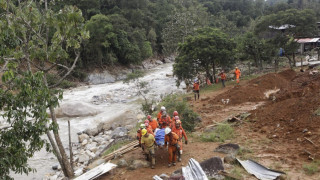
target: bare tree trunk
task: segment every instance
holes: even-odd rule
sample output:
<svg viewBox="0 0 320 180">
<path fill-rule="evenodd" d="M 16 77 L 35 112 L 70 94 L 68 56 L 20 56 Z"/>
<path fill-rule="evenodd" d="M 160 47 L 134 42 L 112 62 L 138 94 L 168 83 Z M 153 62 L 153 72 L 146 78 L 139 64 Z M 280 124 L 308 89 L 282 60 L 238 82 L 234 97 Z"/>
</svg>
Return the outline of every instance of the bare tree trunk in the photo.
<svg viewBox="0 0 320 180">
<path fill-rule="evenodd" d="M 69 143 L 70 157 L 70 162 L 72 171 L 74 171 L 73 162 L 73 157 L 72 144 L 71 139 L 70 124 L 70 120 L 68 120 L 68 127 L 69 139 Z"/>
<path fill-rule="evenodd" d="M 295 53 L 292 54 L 293 60 L 293 67 L 296 67 L 296 64 Z"/>
<path fill-rule="evenodd" d="M 216 75 L 215 77 L 216 73 L 215 64 L 214 61 L 212 65 L 213 73 L 214 83 L 218 82 L 216 80 Z"/>
<path fill-rule="evenodd" d="M 292 62 L 291 58 L 287 55 L 285 55 L 289 61 L 289 65 L 292 70 Z"/>
<path fill-rule="evenodd" d="M 64 165 L 67 175 L 68 178 L 72 178 L 74 175 L 74 173 L 72 169 L 69 161 L 64 148 L 58 132 L 59 131 L 55 130 L 53 132 L 58 148 L 59 149 L 62 160 L 62 164 Z M 54 110 L 54 109 L 51 105 L 49 108 L 53 124 L 58 127 L 58 125 L 56 117 Z"/>
<path fill-rule="evenodd" d="M 67 172 L 65 167 L 64 166 L 63 162 L 58 149 L 54 141 L 50 132 L 48 130 L 46 133 L 51 145 L 52 146 L 54 155 L 57 157 L 58 161 L 61 166 L 61 170 L 62 169 L 65 176 L 67 176 Z"/>
</svg>

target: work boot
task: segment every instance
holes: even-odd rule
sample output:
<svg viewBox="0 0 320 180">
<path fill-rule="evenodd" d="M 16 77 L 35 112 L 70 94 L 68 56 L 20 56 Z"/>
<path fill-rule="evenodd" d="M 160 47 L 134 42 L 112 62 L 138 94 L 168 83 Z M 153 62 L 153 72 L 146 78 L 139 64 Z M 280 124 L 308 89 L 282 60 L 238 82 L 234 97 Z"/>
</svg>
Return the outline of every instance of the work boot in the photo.
<svg viewBox="0 0 320 180">
<path fill-rule="evenodd" d="M 177 163 L 173 162 L 173 166 L 177 165 L 175 164 Z"/>
<path fill-rule="evenodd" d="M 170 163 L 169 162 L 168 167 L 171 167 L 173 165 Z"/>
<path fill-rule="evenodd" d="M 154 165 L 152 165 L 151 168 L 154 169 L 155 169 Z"/>
<path fill-rule="evenodd" d="M 180 158 L 179 156 L 178 161 L 181 162 L 181 157 Z"/>
</svg>

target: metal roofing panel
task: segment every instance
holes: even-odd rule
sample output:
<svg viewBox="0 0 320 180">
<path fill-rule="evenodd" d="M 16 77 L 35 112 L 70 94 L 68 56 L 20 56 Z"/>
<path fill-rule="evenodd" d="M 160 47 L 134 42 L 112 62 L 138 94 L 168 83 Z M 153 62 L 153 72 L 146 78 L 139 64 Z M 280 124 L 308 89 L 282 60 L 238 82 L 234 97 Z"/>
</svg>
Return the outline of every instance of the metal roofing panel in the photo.
<svg viewBox="0 0 320 180">
<path fill-rule="evenodd" d="M 238 159 L 237 159 L 239 162 L 245 169 L 248 173 L 252 174 L 258 178 L 258 179 L 263 180 L 273 180 L 275 179 L 282 174 L 286 174 L 284 172 L 272 170 L 265 167 L 254 161 L 250 160 L 242 161 Z"/>
<path fill-rule="evenodd" d="M 297 39 L 295 40 L 299 43 L 309 43 L 318 42 L 320 38 L 302 38 L 301 39 Z"/>
</svg>

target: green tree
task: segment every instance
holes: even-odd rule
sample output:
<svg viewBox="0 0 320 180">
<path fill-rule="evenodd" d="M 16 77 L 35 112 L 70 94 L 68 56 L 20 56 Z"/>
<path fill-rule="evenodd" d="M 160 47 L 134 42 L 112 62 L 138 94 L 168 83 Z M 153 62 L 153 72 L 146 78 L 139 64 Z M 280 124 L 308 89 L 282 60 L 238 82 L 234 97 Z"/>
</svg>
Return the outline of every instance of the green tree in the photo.
<svg viewBox="0 0 320 180">
<path fill-rule="evenodd" d="M 233 50 L 235 48 L 235 44 L 232 39 L 228 38 L 228 36 L 219 29 L 208 28 L 204 28 L 198 30 L 194 36 L 189 36 L 183 44 L 180 44 L 179 51 L 178 60 L 174 66 L 174 74 L 178 77 L 178 81 L 183 80 L 188 80 L 185 78 L 190 78 L 190 75 L 186 75 L 182 70 L 191 70 L 190 73 L 192 75 L 195 73 L 203 71 L 207 73 L 207 77 L 209 77 L 211 67 L 213 72 L 213 76 L 215 77 L 216 71 L 217 66 L 225 67 L 232 62 Z"/>
<path fill-rule="evenodd" d="M 85 31 L 81 11 L 77 8 L 73 6 L 67 6 L 58 11 L 54 11 L 50 8 L 53 2 L 31 0 L 14 2 L 2 0 L 0 4 L 1 11 L 5 13 L 1 17 L 0 41 L 1 50 L 6 50 L 6 52 L 1 52 L 4 65 L 2 69 L 3 73 L 2 78 L 5 88 L 1 90 L 1 107 L 6 110 L 3 116 L 10 127 L 1 131 L 1 149 L 1 153 L 6 152 L 9 150 L 18 155 L 16 158 L 0 156 L 2 162 L 6 162 L 1 164 L 1 177 L 9 177 L 9 170 L 19 173 L 27 173 L 32 170 L 27 163 L 27 159 L 31 157 L 35 151 L 39 150 L 46 141 L 40 138 L 40 134 L 46 133 L 53 149 L 52 149 L 58 160 L 66 177 L 73 177 L 73 170 L 61 141 L 58 131 L 58 125 L 54 110 L 54 107 L 58 105 L 57 95 L 61 97 L 54 88 L 58 86 L 71 72 L 74 68 L 80 56 L 79 50 L 82 40 L 89 37 L 89 33 Z M 52 73 L 56 73 L 57 80 L 54 85 L 47 81 L 47 76 Z M 45 112 L 48 107 L 50 111 L 51 121 L 47 124 L 47 116 Z M 53 130 L 54 140 L 49 130 Z M 18 135 L 10 135 L 15 131 Z M 12 97 L 11 101 L 6 96 Z M 27 73 L 20 73 L 24 71 Z"/>
</svg>

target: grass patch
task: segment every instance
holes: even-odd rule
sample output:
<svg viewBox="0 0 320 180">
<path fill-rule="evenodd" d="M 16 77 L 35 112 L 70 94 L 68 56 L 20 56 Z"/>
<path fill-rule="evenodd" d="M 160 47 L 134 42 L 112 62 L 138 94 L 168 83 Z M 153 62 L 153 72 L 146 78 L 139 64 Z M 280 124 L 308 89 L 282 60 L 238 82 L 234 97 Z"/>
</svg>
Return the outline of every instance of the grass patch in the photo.
<svg viewBox="0 0 320 180">
<path fill-rule="evenodd" d="M 316 115 L 320 116 L 320 107 L 313 113 Z"/>
<path fill-rule="evenodd" d="M 230 172 L 230 174 L 237 178 L 242 179 L 243 176 L 242 175 L 247 173 L 242 167 L 238 166 L 234 166 L 234 167 Z M 226 177 L 225 180 L 234 180 L 234 178 L 228 177 Z"/>
<path fill-rule="evenodd" d="M 320 160 L 316 161 L 311 162 L 313 163 L 305 164 L 303 165 L 303 169 L 307 175 L 312 175 L 319 172 Z"/>
<path fill-rule="evenodd" d="M 117 150 L 123 146 L 129 143 L 131 141 L 125 140 L 123 141 L 116 142 L 115 144 L 114 144 L 103 153 L 103 156 L 105 156 Z"/>
<path fill-rule="evenodd" d="M 224 142 L 225 140 L 232 139 L 234 136 L 234 129 L 230 126 L 232 125 L 226 124 L 220 124 L 215 127 L 214 131 L 207 133 L 203 133 L 201 136 L 201 140 L 205 142 Z"/>
</svg>

